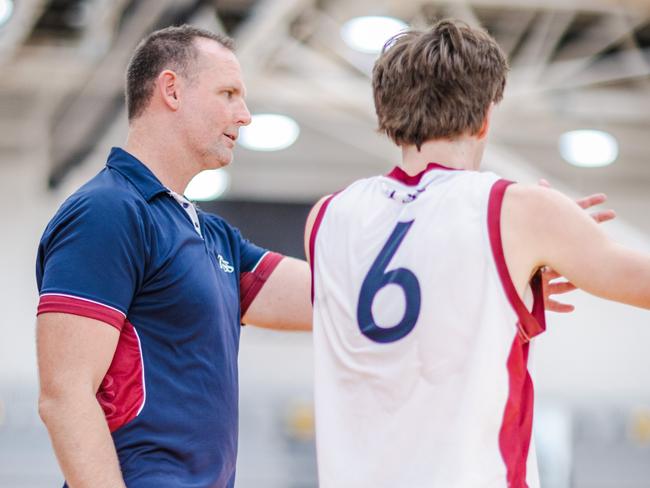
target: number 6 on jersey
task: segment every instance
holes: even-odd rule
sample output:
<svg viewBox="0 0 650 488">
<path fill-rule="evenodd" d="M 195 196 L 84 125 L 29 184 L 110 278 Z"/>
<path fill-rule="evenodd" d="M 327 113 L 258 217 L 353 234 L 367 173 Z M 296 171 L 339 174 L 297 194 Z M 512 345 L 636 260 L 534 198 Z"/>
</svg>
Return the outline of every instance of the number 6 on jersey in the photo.
<svg viewBox="0 0 650 488">
<path fill-rule="evenodd" d="M 419 315 L 421 303 L 420 285 L 414 273 L 406 268 L 399 268 L 385 272 L 387 267 L 409 230 L 414 221 L 398 223 L 372 265 L 362 284 L 357 309 L 357 319 L 361 332 L 367 337 L 375 342 L 384 343 L 394 342 L 401 339 L 410 333 L 417 321 Z M 402 288 L 405 298 L 405 312 L 400 322 L 392 327 L 379 327 L 375 321 L 372 312 L 372 304 L 375 297 L 380 290 L 390 284 L 394 284 Z"/>
</svg>

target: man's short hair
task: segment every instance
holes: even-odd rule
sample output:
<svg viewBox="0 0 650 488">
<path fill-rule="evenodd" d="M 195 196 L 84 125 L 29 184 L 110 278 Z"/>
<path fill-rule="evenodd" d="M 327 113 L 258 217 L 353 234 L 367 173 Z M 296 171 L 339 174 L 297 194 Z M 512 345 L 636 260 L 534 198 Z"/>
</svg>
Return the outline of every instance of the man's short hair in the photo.
<svg viewBox="0 0 650 488">
<path fill-rule="evenodd" d="M 416 145 L 419 149 L 426 140 L 445 138 L 452 139 L 466 133 L 475 135 L 479 132 L 491 103 L 498 103 L 503 97 L 508 66 L 505 56 L 494 39 L 481 29 L 472 28 L 460 21 L 446 19 L 438 22 L 427 31 L 412 30 L 396 35 L 387 42 L 373 69 L 373 88 L 375 105 L 380 130 L 384 132 L 398 145 Z"/>
<path fill-rule="evenodd" d="M 188 25 L 169 27 L 153 32 L 140 42 L 133 55 L 127 68 L 126 91 L 126 102 L 129 121 L 141 115 L 145 110 L 149 103 L 153 93 L 155 79 L 164 69 L 170 69 L 182 76 L 190 77 L 196 60 L 198 56 L 198 51 L 194 42 L 195 38 L 204 38 L 213 40 L 229 50 L 234 50 L 234 41 L 227 36 Z"/>
</svg>

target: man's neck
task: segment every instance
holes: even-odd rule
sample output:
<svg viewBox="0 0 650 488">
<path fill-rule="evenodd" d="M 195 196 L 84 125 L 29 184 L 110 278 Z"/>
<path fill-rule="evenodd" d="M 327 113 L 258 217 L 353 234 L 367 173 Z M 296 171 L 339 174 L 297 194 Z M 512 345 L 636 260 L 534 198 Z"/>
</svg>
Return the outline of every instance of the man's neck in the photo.
<svg viewBox="0 0 650 488">
<path fill-rule="evenodd" d="M 483 143 L 475 137 L 463 136 L 453 140 L 443 139 L 431 140 L 424 142 L 419 150 L 415 145 L 406 145 L 402 146 L 402 167 L 407 174 L 414 175 L 419 173 L 426 169 L 427 165 L 432 162 L 454 169 L 475 170 L 479 170 L 483 149 Z"/>
<path fill-rule="evenodd" d="M 130 125 L 125 150 L 131 154 L 151 170 L 164 186 L 182 195 L 189 182 L 200 170 L 192 166 L 193 156 L 184 153 L 182 145 L 174 143 L 169 137 L 165 137 L 164 131 L 158 135 L 155 128 L 150 125 L 145 128 L 145 124 L 139 124 L 137 122 Z"/>
</svg>

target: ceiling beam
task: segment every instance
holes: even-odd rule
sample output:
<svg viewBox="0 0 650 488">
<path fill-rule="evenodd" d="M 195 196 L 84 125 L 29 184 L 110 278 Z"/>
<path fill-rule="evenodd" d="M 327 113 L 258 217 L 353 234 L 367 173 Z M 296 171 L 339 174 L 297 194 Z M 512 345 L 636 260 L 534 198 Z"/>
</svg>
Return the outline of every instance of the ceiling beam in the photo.
<svg viewBox="0 0 650 488">
<path fill-rule="evenodd" d="M 510 62 L 513 70 L 513 82 L 529 84 L 535 84 L 551 59 L 561 39 L 575 17 L 575 11 L 564 10 L 566 11 L 551 11 L 541 12 L 533 24 L 525 41 L 518 51 L 516 57 Z"/>
<path fill-rule="evenodd" d="M 46 0 L 23 0 L 15 3 L 14 10 L 12 17 L 2 30 L 2 42 L 0 42 L 0 66 L 2 66 L 12 59 L 18 49 L 30 35 L 34 26 L 40 17 L 45 7 Z"/>
<path fill-rule="evenodd" d="M 92 150 L 96 140 L 113 122 L 123 105 L 124 75 L 126 67 L 136 45 L 147 33 L 163 24 L 168 25 L 176 19 L 162 19 L 172 11 L 179 12 L 196 4 L 195 0 L 141 0 L 130 16 L 126 18 L 119 35 L 114 41 L 110 50 L 95 66 L 90 67 L 88 76 L 69 103 L 60 107 L 52 118 L 51 146 L 52 166 L 49 183 L 53 187 L 58 185 L 71 168 L 81 163 Z M 119 16 L 113 16 L 116 22 Z"/>
</svg>

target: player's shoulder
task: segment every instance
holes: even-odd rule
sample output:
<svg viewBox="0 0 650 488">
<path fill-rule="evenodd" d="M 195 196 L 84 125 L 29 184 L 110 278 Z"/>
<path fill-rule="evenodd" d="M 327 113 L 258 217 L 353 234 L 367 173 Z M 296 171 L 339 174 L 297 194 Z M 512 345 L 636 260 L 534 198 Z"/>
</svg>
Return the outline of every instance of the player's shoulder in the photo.
<svg viewBox="0 0 650 488">
<path fill-rule="evenodd" d="M 559 191 L 539 185 L 528 184 L 513 182 L 506 187 L 505 198 L 516 204 L 520 207 L 534 209 L 540 209 L 566 202 L 569 199 Z"/>
<path fill-rule="evenodd" d="M 318 214 L 329 202 L 337 193 L 333 193 L 324 196 L 319 199 L 312 207 L 309 213 L 308 217 L 308 221 L 315 219 Z"/>
<path fill-rule="evenodd" d="M 574 201 L 562 193 L 554 189 L 532 184 L 513 183 L 508 186 L 505 192 L 503 203 L 503 212 L 507 219 L 520 225 L 531 226 L 537 229 L 544 228 L 551 222 L 560 222 L 566 213 L 571 213 L 578 208 Z"/>
<path fill-rule="evenodd" d="M 336 198 L 339 199 L 374 182 L 382 176 L 380 175 L 359 179 L 354 181 L 340 190 L 324 196 L 319 199 L 311 208 L 307 221 L 315 219 L 319 212 L 330 204 L 331 201 Z"/>
</svg>

